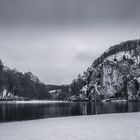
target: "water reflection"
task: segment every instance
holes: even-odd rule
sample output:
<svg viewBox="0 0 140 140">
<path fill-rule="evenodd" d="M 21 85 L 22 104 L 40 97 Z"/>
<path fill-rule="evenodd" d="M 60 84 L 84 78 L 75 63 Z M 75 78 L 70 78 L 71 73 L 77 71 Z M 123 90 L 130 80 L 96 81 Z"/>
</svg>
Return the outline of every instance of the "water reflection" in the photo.
<svg viewBox="0 0 140 140">
<path fill-rule="evenodd" d="M 0 122 L 12 121 L 27 120 L 38 119 L 45 118 L 60 117 L 67 116 L 86 115 L 98 114 L 115 113 L 131 112 L 135 112 L 140 111 L 140 102 L 130 102 L 112 103 L 95 103 L 97 104 L 90 102 L 82 102 L 78 103 L 44 103 L 28 104 L 4 103 L 0 103 Z"/>
</svg>

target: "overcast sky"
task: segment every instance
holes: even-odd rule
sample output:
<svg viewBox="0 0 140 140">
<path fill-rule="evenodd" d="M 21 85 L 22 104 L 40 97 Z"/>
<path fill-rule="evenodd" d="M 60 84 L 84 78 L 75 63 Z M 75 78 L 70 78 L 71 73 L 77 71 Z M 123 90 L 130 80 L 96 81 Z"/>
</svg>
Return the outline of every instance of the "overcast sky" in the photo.
<svg viewBox="0 0 140 140">
<path fill-rule="evenodd" d="M 39 79 L 47 84 L 66 84 L 70 83 L 72 79 L 76 78 L 78 74 L 83 72 L 93 61 L 96 58 L 110 46 L 127 40 L 140 38 L 140 0 L 0 0 L 0 57 L 4 63 L 6 65 L 11 68 L 15 68 L 22 72 L 30 71 L 39 77 Z"/>
</svg>

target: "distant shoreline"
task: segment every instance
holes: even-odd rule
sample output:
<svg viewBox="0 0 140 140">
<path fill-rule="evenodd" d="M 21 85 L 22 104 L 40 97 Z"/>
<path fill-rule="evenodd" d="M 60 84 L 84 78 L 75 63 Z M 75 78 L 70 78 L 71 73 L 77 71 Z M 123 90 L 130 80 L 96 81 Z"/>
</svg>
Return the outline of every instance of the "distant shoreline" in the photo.
<svg viewBox="0 0 140 140">
<path fill-rule="evenodd" d="M 55 101 L 51 100 L 53 101 L 49 100 L 2 100 L 4 101 L 0 101 L 0 103 L 58 103 L 69 102 L 67 101 Z"/>
<path fill-rule="evenodd" d="M 100 102 L 91 101 L 85 100 L 75 100 L 71 101 L 67 100 L 69 101 L 65 100 L 66 101 L 59 100 L 61 101 L 57 100 L 18 100 L 10 99 L 6 99 L 4 100 L 0 100 L 0 103 L 31 103 L 29 104 L 34 103 L 32 104 L 37 103 L 35 104 L 40 103 L 66 103 L 70 102 L 68 103 L 76 102 L 74 103 L 78 102 L 76 103 L 81 102 L 81 103 L 84 102 L 88 102 L 86 103 L 90 102 L 88 103 L 92 102 L 95 103 L 93 102 L 98 103 L 106 103 L 104 102 L 116 103 L 131 102 L 139 102 L 140 100 L 133 100 L 119 99 L 111 100 L 109 99 L 100 101 Z"/>
</svg>

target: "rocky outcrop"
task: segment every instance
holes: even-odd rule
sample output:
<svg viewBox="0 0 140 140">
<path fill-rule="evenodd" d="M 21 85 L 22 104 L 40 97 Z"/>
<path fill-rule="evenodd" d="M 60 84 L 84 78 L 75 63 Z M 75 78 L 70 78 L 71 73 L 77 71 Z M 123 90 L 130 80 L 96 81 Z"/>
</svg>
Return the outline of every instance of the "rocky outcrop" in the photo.
<svg viewBox="0 0 140 140">
<path fill-rule="evenodd" d="M 91 100 L 100 100 L 106 98 L 125 98 L 131 100 L 135 100 L 139 98 L 139 96 L 140 90 L 139 92 L 140 78 L 140 40 L 136 40 L 132 41 L 128 41 L 112 47 L 104 53 L 98 58 L 93 62 L 92 66 L 88 68 L 86 72 L 76 80 L 74 80 L 78 83 L 74 85 L 80 85 L 79 81 L 83 81 L 82 86 L 78 86 L 80 87 L 77 94 L 77 97 L 82 95 L 83 94 Z M 83 89 L 84 86 L 84 91 Z"/>
<path fill-rule="evenodd" d="M 126 78 L 130 71 L 131 66 L 133 63 L 133 61 L 129 59 L 123 59 L 120 61 L 107 61 L 103 63 L 103 74 L 102 79 L 103 81 L 102 86 L 106 88 L 106 94 L 109 96 L 113 96 L 118 93 L 124 90 L 124 89 L 126 82 Z"/>
</svg>

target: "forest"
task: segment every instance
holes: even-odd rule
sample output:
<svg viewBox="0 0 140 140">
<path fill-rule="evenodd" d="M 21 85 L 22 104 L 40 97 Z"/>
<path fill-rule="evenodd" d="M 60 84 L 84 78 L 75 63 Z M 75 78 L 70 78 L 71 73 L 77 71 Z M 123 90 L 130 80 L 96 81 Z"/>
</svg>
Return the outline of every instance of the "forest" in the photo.
<svg viewBox="0 0 140 140">
<path fill-rule="evenodd" d="M 30 72 L 23 73 L 18 71 L 15 69 L 11 69 L 5 66 L 4 65 L 2 61 L 0 59 L 0 92 L 2 96 L 4 90 L 6 90 L 6 95 L 4 96 L 12 95 L 14 98 L 14 96 L 21 97 L 29 99 L 51 99 L 51 95 L 48 90 L 45 84 L 40 81 L 37 76 L 36 76 Z"/>
</svg>

